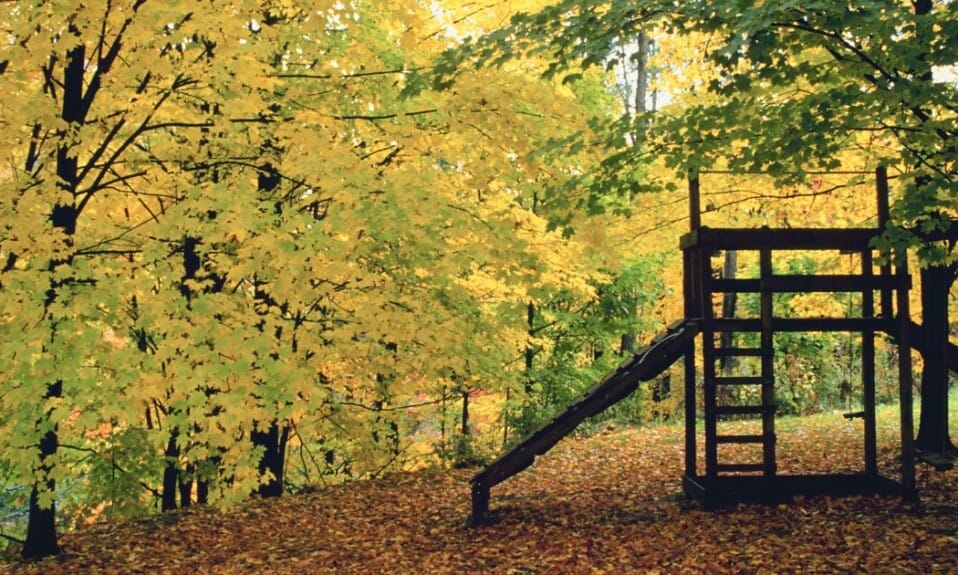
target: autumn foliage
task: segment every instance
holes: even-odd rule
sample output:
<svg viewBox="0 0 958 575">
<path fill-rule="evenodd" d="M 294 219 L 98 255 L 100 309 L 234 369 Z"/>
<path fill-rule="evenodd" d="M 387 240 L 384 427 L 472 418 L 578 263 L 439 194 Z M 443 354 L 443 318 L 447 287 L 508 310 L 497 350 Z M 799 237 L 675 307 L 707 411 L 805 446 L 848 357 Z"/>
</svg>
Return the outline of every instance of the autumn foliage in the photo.
<svg viewBox="0 0 958 575">
<path fill-rule="evenodd" d="M 958 517 L 954 509 L 956 472 L 938 473 L 925 466 L 918 470 L 923 503 L 914 507 L 895 497 L 810 498 L 779 506 L 745 505 L 718 511 L 702 511 L 679 497 L 683 435 L 680 426 L 659 425 L 635 429 L 608 426 L 592 435 L 567 439 L 528 470 L 498 487 L 492 504 L 496 523 L 469 531 L 463 527 L 469 506 L 469 470 L 403 473 L 274 500 L 252 500 L 227 513 L 203 509 L 141 520 L 98 524 L 64 536 L 65 557 L 14 568 L 17 573 L 398 573 L 877 573 L 952 573 L 958 559 Z M 851 470 L 860 465 L 860 428 L 837 414 L 783 420 L 783 458 L 792 468 L 813 471 Z M 882 448 L 881 467 L 893 471 L 896 448 Z M 880 425 L 882 445 L 894 444 L 895 427 Z M 892 409 L 882 417 L 894 420 Z"/>
<path fill-rule="evenodd" d="M 681 316 L 681 269 L 674 243 L 685 218 L 684 193 L 675 191 L 692 167 L 768 170 L 788 194 L 822 198 L 799 217 L 841 226 L 831 213 L 843 199 L 778 158 L 784 148 L 809 168 L 872 169 L 877 162 L 895 162 L 906 201 L 896 213 L 907 223 L 940 223 L 928 205 L 952 209 L 953 154 L 954 86 L 910 81 L 925 74 L 906 69 L 869 99 L 860 99 L 862 70 L 792 30 L 778 50 L 766 50 L 772 18 L 791 13 L 792 1 L 750 6 L 742 19 L 731 3 L 704 20 L 690 2 L 670 25 L 654 0 L 567 2 L 446 2 L 237 0 L 91 0 L 84 2 L 17 0 L 0 4 L 0 340 L 0 533 L 29 560 L 58 553 L 57 533 L 96 524 L 66 537 L 66 559 L 26 569 L 151 571 L 292 569 L 301 560 L 313 570 L 405 571 L 428 566 L 523 572 L 555 564 L 602 566 L 651 553 L 648 567 L 670 572 L 657 532 L 679 540 L 689 518 L 706 523 L 669 500 L 680 454 L 665 442 L 655 464 L 628 471 L 613 463 L 577 487 L 574 478 L 590 466 L 580 443 L 556 459 L 560 473 L 515 481 L 510 494 L 547 493 L 477 536 L 460 533 L 463 479 L 439 474 L 388 475 L 395 472 L 474 463 L 512 443 L 622 360 L 636 342 Z M 897 30 L 898 9 L 867 14 L 879 53 L 894 53 L 889 70 L 919 60 L 937 68 L 953 55 L 954 22 Z M 642 88 L 673 96 L 662 110 L 631 105 L 608 56 L 646 24 L 643 39 L 662 37 Z M 750 184 L 728 193 L 712 214 L 738 225 L 788 224 L 775 195 Z M 673 417 L 683 402 L 666 379 L 647 385 L 607 416 L 634 424 Z M 821 98 L 789 100 L 778 116 L 755 112 L 794 80 L 808 88 L 813 78 L 847 105 L 836 117 Z M 233 516 L 206 509 L 122 522 L 199 505 L 225 509 L 251 496 L 323 488 L 273 506 L 257 501 Z M 798 413 L 822 410 L 837 381 L 822 377 L 789 407 Z M 749 64 L 777 89 L 748 91 L 730 109 L 717 99 L 749 83 Z M 816 342 L 818 360 L 833 369 L 840 342 Z M 860 122 L 859 110 L 880 115 L 903 101 L 920 102 L 902 114 Z M 493 48 L 450 56 L 470 38 L 485 37 Z M 856 133 L 831 138 L 821 124 L 826 115 Z M 810 361 L 790 376 L 799 392 L 806 371 L 834 373 Z M 690 568 L 717 554 L 669 554 Z M 816 23 L 832 24 L 829 3 L 817 3 Z M 761 132 L 767 136 L 753 151 L 741 142 Z M 804 502 L 812 517 L 828 517 L 817 502 Z M 790 56 L 800 65 L 783 76 L 776 72 Z M 331 486 L 357 479 L 379 479 L 343 489 Z M 757 200 L 749 212 L 737 200 L 738 194 Z M 621 496 L 625 511 L 601 510 Z M 728 111 L 715 125 L 710 106 Z M 777 118 L 801 120 L 799 132 Z M 697 151 L 674 142 L 705 142 Z M 714 126 L 727 133 L 699 139 Z M 856 24 L 850 10 L 838 22 Z"/>
</svg>

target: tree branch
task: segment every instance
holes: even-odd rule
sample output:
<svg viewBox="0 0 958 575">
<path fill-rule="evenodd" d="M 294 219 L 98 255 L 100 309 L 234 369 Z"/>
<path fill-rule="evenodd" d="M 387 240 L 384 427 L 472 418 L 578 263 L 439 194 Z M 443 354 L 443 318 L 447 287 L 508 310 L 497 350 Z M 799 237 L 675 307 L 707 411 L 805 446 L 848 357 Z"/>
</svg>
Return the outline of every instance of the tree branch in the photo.
<svg viewBox="0 0 958 575">
<path fill-rule="evenodd" d="M 357 120 L 376 121 L 390 119 L 395 119 L 401 117 L 410 117 L 435 113 L 439 110 L 435 108 L 433 109 L 427 109 L 409 112 L 396 113 L 376 115 L 354 115 L 328 116 L 338 120 Z"/>
</svg>

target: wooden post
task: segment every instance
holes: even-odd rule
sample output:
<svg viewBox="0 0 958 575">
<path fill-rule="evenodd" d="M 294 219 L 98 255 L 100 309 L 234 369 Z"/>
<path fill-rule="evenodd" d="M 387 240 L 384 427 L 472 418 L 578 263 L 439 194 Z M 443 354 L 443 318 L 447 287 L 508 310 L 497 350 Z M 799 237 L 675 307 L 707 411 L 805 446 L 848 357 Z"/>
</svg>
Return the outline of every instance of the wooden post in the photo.
<svg viewBox="0 0 958 575">
<path fill-rule="evenodd" d="M 709 257 L 698 238 L 694 238 L 694 244 L 685 249 L 684 260 L 684 286 L 685 314 L 687 319 L 700 318 L 704 341 L 712 337 L 710 315 L 706 311 L 706 306 L 710 306 L 710 296 L 705 289 L 706 277 L 709 272 Z M 684 361 L 685 374 L 686 462 L 686 474 L 690 477 L 698 476 L 697 467 L 696 421 L 697 411 L 696 398 L 695 345 L 694 340 L 689 343 Z M 716 472 L 717 454 L 714 443 L 709 441 L 708 434 L 715 435 L 714 393 L 709 393 L 709 378 L 705 375 L 705 392 L 703 411 L 706 433 L 705 449 L 706 475 L 714 476 Z M 701 226 L 700 185 L 698 172 L 689 175 L 689 223 L 691 232 L 697 232 Z"/>
<path fill-rule="evenodd" d="M 910 312 L 909 295 L 910 280 L 901 283 L 897 292 L 898 317 L 899 377 L 901 450 L 902 448 L 901 466 L 903 494 L 906 499 L 917 499 L 917 491 L 915 483 L 915 447 L 913 401 L 913 380 L 911 356 Z M 897 266 L 897 274 L 904 278 L 908 277 L 907 254 L 903 254 Z"/>
<path fill-rule="evenodd" d="M 875 171 L 876 183 L 878 226 L 879 234 L 884 232 L 890 220 L 890 202 L 887 169 L 883 166 L 879 166 Z M 881 290 L 881 316 L 885 319 L 890 319 L 893 317 L 892 308 L 892 292 L 890 288 Z M 881 266 L 881 273 L 886 276 L 890 276 L 892 272 L 891 262 L 887 261 Z M 891 258 L 891 253 L 883 255 L 888 256 L 888 260 Z"/>
<path fill-rule="evenodd" d="M 702 325 L 702 341 L 704 401 L 704 418 L 706 475 L 711 478 L 717 477 L 718 471 L 717 414 L 717 393 L 716 370 L 714 349 L 715 345 L 715 335 L 711 265 L 711 246 L 697 245 L 696 258 L 699 263 L 699 303 Z"/>
<path fill-rule="evenodd" d="M 695 357 L 695 344 L 693 339 L 688 345 L 684 358 L 685 446 L 685 473 L 688 478 L 697 476 L 696 418 L 697 412 Z M 686 320 L 697 316 L 697 304 L 694 297 L 695 285 L 693 256 L 694 250 L 686 247 L 683 251 L 683 267 L 684 311 Z"/>
<path fill-rule="evenodd" d="M 700 190 L 698 173 L 697 173 L 689 177 L 689 213 L 690 229 L 694 231 L 701 227 Z"/>
<path fill-rule="evenodd" d="M 490 489 L 481 481 L 474 481 L 472 487 L 472 504 L 471 513 L 466 526 L 473 527 L 477 527 L 483 524 L 487 521 L 487 517 L 490 495 Z"/>
<path fill-rule="evenodd" d="M 772 263 L 772 254 L 770 249 L 766 248 L 760 251 L 760 276 L 762 285 L 760 294 L 761 318 L 761 364 L 762 370 L 761 399 L 763 410 L 762 416 L 763 452 L 763 476 L 772 478 L 777 472 L 775 437 L 774 356 L 773 294 L 766 284 L 773 274 Z"/>
<path fill-rule="evenodd" d="M 875 172 L 876 180 L 877 206 L 878 216 L 878 228 L 883 231 L 890 219 L 890 202 L 887 169 L 883 166 L 879 166 Z"/>
<path fill-rule="evenodd" d="M 873 476 L 878 474 L 877 459 L 875 377 L 875 329 L 867 329 L 862 331 L 862 371 L 861 375 L 862 385 L 864 420 L 864 441 L 865 473 Z M 870 287 L 862 291 L 862 318 L 871 318 L 875 316 L 874 295 L 873 291 Z M 871 250 L 866 248 L 861 252 L 862 262 L 862 276 L 870 280 L 873 276 L 873 262 Z"/>
<path fill-rule="evenodd" d="M 695 344 L 693 340 L 689 342 L 684 358 L 685 382 L 685 472 L 688 477 L 697 477 L 697 466 L 696 421 L 697 413 L 695 365 Z"/>
</svg>

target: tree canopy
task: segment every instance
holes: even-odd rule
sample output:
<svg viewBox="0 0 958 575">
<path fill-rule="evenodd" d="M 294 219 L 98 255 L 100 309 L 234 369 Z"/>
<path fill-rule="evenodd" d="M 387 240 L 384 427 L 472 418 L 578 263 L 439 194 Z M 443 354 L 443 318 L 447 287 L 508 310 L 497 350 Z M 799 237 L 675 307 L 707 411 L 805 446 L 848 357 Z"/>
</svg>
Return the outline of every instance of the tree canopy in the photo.
<svg viewBox="0 0 958 575">
<path fill-rule="evenodd" d="M 606 126 L 606 141 L 612 151 L 602 165 L 615 190 L 637 185 L 613 175 L 660 157 L 682 174 L 707 168 L 772 174 L 781 183 L 801 182 L 810 171 L 841 169 L 841 153 L 853 150 L 874 165 L 888 165 L 897 173 L 895 218 L 909 233 L 897 233 L 894 241 L 920 245 L 923 258 L 930 261 L 952 260 L 953 254 L 937 242 L 923 242 L 918 236 L 942 229 L 955 209 L 956 148 L 954 144 L 957 96 L 954 69 L 958 56 L 958 25 L 950 2 L 879 0 L 853 3 L 776 1 L 766 2 L 710 2 L 606 1 L 559 2 L 539 12 L 516 15 L 510 25 L 449 52 L 438 72 L 440 84 L 469 62 L 479 65 L 501 64 L 515 57 L 533 55 L 550 61 L 546 76 L 574 82 L 583 67 L 614 68 L 622 57 L 616 47 L 651 29 L 664 45 L 695 45 L 694 52 L 673 50 L 663 74 L 672 80 L 665 88 L 674 105 L 661 111 L 622 115 Z M 642 147 L 622 147 L 624 134 L 642 132 Z"/>
<path fill-rule="evenodd" d="M 14 525 L 28 559 L 58 553 L 57 526 L 203 503 L 227 505 L 255 492 L 265 495 L 433 464 L 469 462 L 534 425 L 616 363 L 642 333 L 668 321 L 663 302 L 678 290 L 681 266 L 662 254 L 674 251 L 670 190 L 681 175 L 707 168 L 768 172 L 781 184 L 804 186 L 811 171 L 838 168 L 844 158 L 897 171 L 896 227 L 886 238 L 890 243 L 919 245 L 927 262 L 952 262 L 951 244 L 933 240 L 954 212 L 956 84 L 941 74 L 955 68 L 958 30 L 949 2 L 667 2 L 660 0 L 481 3 L 324 0 L 304 6 L 288 1 L 20 0 L 0 4 L 0 88 L 0 332 L 0 509 L 0 530 Z M 630 59 L 642 85 L 623 88 L 609 72 Z M 637 407 L 632 420 L 641 420 L 654 410 Z M 640 101 L 657 90 L 658 108 Z M 668 395 L 667 379 L 654 394 L 660 401 Z"/>
</svg>

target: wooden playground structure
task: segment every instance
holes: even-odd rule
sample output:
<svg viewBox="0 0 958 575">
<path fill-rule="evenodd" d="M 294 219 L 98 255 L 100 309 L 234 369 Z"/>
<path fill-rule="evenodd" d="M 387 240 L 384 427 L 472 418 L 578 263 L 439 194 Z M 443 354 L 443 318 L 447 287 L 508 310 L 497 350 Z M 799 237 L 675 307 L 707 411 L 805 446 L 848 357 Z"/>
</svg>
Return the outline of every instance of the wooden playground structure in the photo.
<svg viewBox="0 0 958 575">
<path fill-rule="evenodd" d="M 704 450 L 704 473 L 699 472 L 695 425 L 697 421 L 695 352 L 693 341 L 685 355 L 686 430 L 684 492 L 709 507 L 740 500 L 784 501 L 796 494 L 833 494 L 902 493 L 910 496 L 914 491 L 914 459 L 912 405 L 912 370 L 910 353 L 898 353 L 898 364 L 902 459 L 900 483 L 878 474 L 876 435 L 875 342 L 878 333 L 890 334 L 902 349 L 910 349 L 909 277 L 904 253 L 895 269 L 888 263 L 878 266 L 872 240 L 881 234 L 890 219 L 886 170 L 876 170 L 877 227 L 852 229 L 713 229 L 701 226 L 698 179 L 689 180 L 690 232 L 683 236 L 685 315 L 697 318 L 702 339 Z M 859 334 L 861 345 L 861 388 L 864 435 L 863 471 L 859 473 L 780 475 L 776 458 L 774 336 L 781 332 L 842 332 Z M 783 318 L 776 314 L 773 297 L 777 294 L 860 293 L 861 303 L 858 317 Z M 846 274 L 787 275 L 774 272 L 772 263 L 776 253 L 799 250 L 822 251 L 858 255 L 859 273 Z M 747 279 L 716 278 L 711 272 L 711 255 L 724 250 L 753 251 L 758 253 L 759 277 Z M 713 304 L 714 296 L 726 293 L 755 293 L 760 299 L 760 314 L 752 318 L 722 317 Z M 739 376 L 720 374 L 715 366 L 722 357 L 757 357 L 761 366 L 759 375 Z M 722 445 L 753 444 L 761 448 L 761 461 L 727 461 L 720 456 Z M 747 435 L 722 433 L 723 423 L 734 417 L 752 417 L 761 419 L 761 432 Z M 758 347 L 721 347 L 719 335 L 724 332 L 758 334 Z M 721 400 L 735 395 L 721 392 L 729 386 L 755 388 L 758 404 L 732 405 Z"/>
<path fill-rule="evenodd" d="M 911 353 L 898 353 L 901 464 L 899 480 L 882 476 L 878 470 L 876 436 L 876 337 L 887 333 L 905 351 L 912 347 L 909 301 L 910 280 L 905 254 L 899 254 L 897 266 L 880 262 L 872 241 L 882 233 L 889 220 L 889 191 L 886 171 L 876 169 L 877 227 L 842 229 L 804 228 L 770 229 L 708 228 L 701 224 L 699 177 L 689 179 L 689 232 L 680 238 L 684 267 L 684 304 L 686 319 L 676 322 L 600 381 L 568 408 L 473 477 L 471 526 L 487 521 L 491 488 L 526 468 L 584 420 L 630 395 L 642 381 L 651 380 L 682 357 L 685 369 L 685 467 L 682 481 L 684 493 L 709 508 L 741 501 L 779 502 L 797 495 L 899 494 L 905 497 L 915 497 L 915 461 Z M 776 453 L 775 334 L 785 332 L 842 332 L 856 334 L 860 337 L 862 411 L 854 415 L 863 419 L 863 463 L 861 472 L 822 474 L 779 474 Z M 860 294 L 860 313 L 855 317 L 784 318 L 776 315 L 773 296 L 780 294 L 834 293 Z M 799 250 L 855 254 L 861 266 L 857 273 L 801 275 L 780 274 L 772 267 L 777 253 Z M 712 257 L 725 250 L 757 253 L 759 276 L 745 279 L 720 278 L 713 274 Z M 724 317 L 715 302 L 725 293 L 757 294 L 761 309 L 756 317 Z M 722 358 L 750 358 L 759 365 L 758 374 L 739 375 L 721 372 L 716 366 Z M 760 457 L 737 462 L 723 456 L 723 445 L 751 446 Z M 760 430 L 750 434 L 732 433 L 722 429 L 731 421 L 746 419 L 760 422 Z M 722 346 L 722 333 L 751 334 L 758 346 Z M 728 401 L 737 395 L 759 399 L 739 405 Z M 701 466 L 697 423 L 704 425 Z M 701 334 L 701 374 L 697 366 L 697 339 Z M 729 388 L 752 389 L 752 393 L 728 394 Z M 697 398 L 699 385 L 703 389 L 701 410 Z"/>
</svg>

